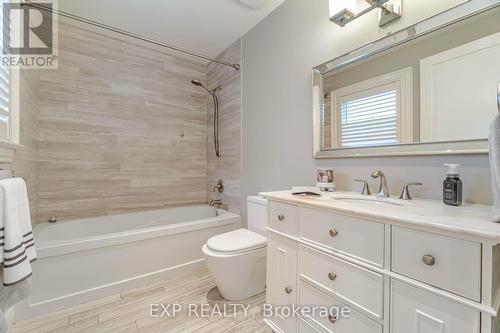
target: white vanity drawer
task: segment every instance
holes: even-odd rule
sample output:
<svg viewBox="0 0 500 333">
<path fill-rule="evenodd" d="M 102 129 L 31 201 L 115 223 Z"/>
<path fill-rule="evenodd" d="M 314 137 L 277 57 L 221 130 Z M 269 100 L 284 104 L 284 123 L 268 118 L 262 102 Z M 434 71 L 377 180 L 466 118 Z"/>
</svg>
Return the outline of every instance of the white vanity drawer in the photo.
<svg viewBox="0 0 500 333">
<path fill-rule="evenodd" d="M 299 209 L 300 235 L 303 239 L 313 242 L 339 252 L 365 261 L 380 267 L 383 267 L 384 249 L 384 224 L 366 221 L 345 216 L 301 207 Z"/>
<path fill-rule="evenodd" d="M 278 231 L 292 236 L 296 236 L 298 232 L 297 206 L 293 205 L 270 201 L 269 218 L 269 224 L 270 228 Z"/>
<path fill-rule="evenodd" d="M 381 333 L 383 329 L 382 325 L 364 316 L 351 308 L 349 317 L 345 317 L 339 316 L 335 318 L 331 316 L 323 316 L 317 315 L 313 317 L 308 316 L 304 318 L 306 321 L 310 321 L 322 328 L 325 332 L 332 333 Z M 315 307 L 322 306 L 331 308 L 334 307 L 338 308 L 340 312 L 345 305 L 334 298 L 330 297 L 319 290 L 302 281 L 300 285 L 300 305 Z M 337 312 L 331 313 L 336 314 Z"/>
<path fill-rule="evenodd" d="M 465 240 L 458 239 L 392 226 L 392 267 L 393 271 L 457 294 L 475 301 L 480 302 L 481 292 L 481 244 Z"/>
<path fill-rule="evenodd" d="M 480 329 L 480 312 L 466 306 L 416 288 L 399 281 L 392 280 L 391 305 L 391 333 L 479 333 Z"/>
<path fill-rule="evenodd" d="M 300 263 L 299 263 L 301 279 L 309 280 L 308 282 L 314 284 L 328 292 L 332 293 L 336 297 L 344 302 L 356 305 L 359 309 L 363 310 L 377 318 L 383 318 L 384 281 L 383 276 L 340 259 L 322 253 L 314 249 L 304 246 L 300 246 L 299 253 Z"/>
</svg>

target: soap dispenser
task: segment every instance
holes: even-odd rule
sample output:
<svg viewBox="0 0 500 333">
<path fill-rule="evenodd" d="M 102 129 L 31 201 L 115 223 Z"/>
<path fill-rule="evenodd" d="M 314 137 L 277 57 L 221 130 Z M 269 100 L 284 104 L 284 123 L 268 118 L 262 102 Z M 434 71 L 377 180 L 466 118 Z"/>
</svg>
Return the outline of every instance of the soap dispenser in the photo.
<svg viewBox="0 0 500 333">
<path fill-rule="evenodd" d="M 462 182 L 459 177 L 459 173 L 458 170 L 459 164 L 443 164 L 448 167 L 447 176 L 443 183 L 443 202 L 448 205 L 456 206 L 460 206 L 462 203 Z"/>
</svg>

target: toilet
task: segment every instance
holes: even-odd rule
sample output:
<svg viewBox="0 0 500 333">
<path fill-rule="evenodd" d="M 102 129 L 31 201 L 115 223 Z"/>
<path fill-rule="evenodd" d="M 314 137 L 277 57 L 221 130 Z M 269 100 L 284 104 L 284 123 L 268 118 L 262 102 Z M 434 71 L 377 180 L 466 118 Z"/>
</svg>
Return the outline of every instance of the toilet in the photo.
<svg viewBox="0 0 500 333">
<path fill-rule="evenodd" d="M 266 236 L 267 206 L 267 200 L 258 196 L 249 196 L 247 200 L 248 229 L 239 229 L 212 237 L 203 245 L 202 249 L 207 266 L 223 298 L 230 301 L 240 301 L 252 297 L 265 291 L 266 275 L 266 252 L 267 240 Z"/>
</svg>

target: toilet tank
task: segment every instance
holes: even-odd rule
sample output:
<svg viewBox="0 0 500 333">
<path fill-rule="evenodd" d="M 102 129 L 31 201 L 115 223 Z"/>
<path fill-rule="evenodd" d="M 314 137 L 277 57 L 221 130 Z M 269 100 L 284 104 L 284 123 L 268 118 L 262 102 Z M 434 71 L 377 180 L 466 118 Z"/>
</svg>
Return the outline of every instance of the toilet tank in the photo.
<svg viewBox="0 0 500 333">
<path fill-rule="evenodd" d="M 248 196 L 247 199 L 247 219 L 248 223 L 247 228 L 250 230 L 260 234 L 266 236 L 267 218 L 267 199 L 260 196 Z"/>
</svg>

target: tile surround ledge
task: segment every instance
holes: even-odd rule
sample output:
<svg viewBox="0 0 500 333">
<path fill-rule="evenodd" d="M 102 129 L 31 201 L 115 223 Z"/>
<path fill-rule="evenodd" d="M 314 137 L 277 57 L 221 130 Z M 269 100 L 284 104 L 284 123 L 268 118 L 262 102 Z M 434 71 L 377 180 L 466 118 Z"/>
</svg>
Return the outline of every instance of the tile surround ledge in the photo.
<svg viewBox="0 0 500 333">
<path fill-rule="evenodd" d="M 493 223 L 489 219 L 493 206 L 474 204 L 464 204 L 459 207 L 448 206 L 437 200 L 418 199 L 410 200 L 402 200 L 391 197 L 391 202 L 403 205 L 382 204 L 367 202 L 354 202 L 350 200 L 336 200 L 335 197 L 339 197 L 360 194 L 351 192 L 342 192 L 324 193 L 320 197 L 291 195 L 291 191 L 278 191 L 274 192 L 264 192 L 258 193 L 270 200 L 307 207 L 332 211 L 343 215 L 396 225 L 407 226 L 424 231 L 457 234 L 472 240 L 480 240 L 495 244 L 500 244 L 500 223 Z"/>
</svg>

